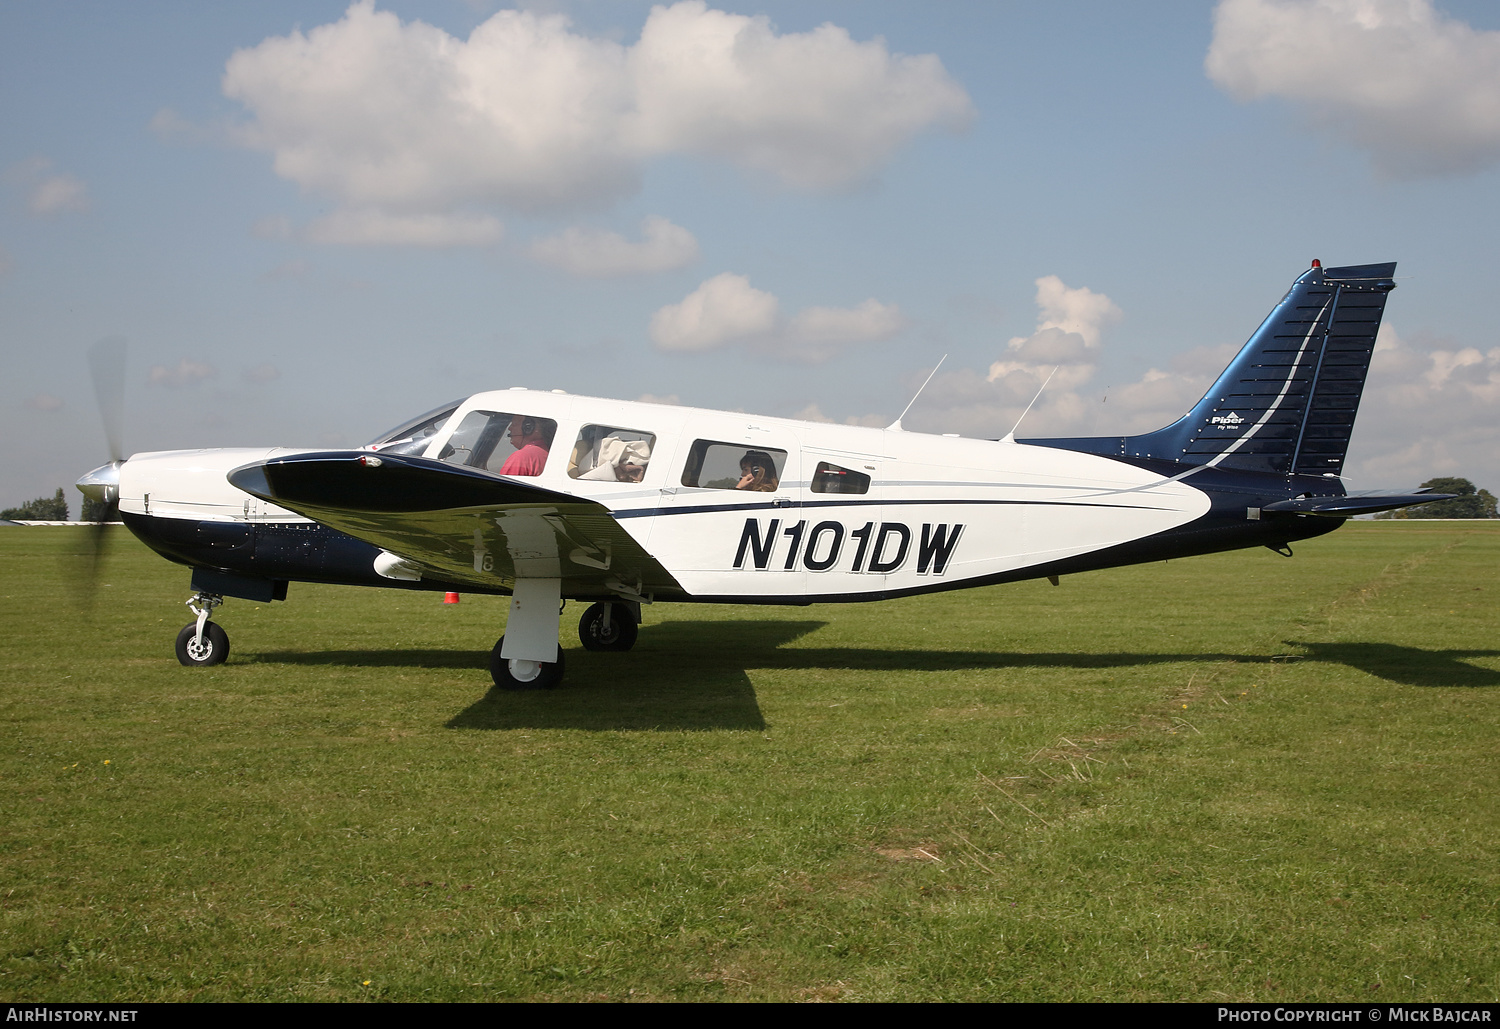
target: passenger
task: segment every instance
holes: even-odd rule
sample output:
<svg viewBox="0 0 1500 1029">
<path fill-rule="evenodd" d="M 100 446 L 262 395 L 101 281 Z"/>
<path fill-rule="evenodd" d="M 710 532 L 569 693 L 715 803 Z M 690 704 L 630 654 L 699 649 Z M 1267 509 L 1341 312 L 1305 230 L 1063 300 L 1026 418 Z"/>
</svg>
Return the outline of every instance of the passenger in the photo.
<svg viewBox="0 0 1500 1029">
<path fill-rule="evenodd" d="M 592 468 L 576 477 L 586 480 L 641 482 L 650 457 L 650 444 L 644 440 L 627 441 L 614 436 L 607 436 L 598 443 L 596 462 Z"/>
<path fill-rule="evenodd" d="M 741 478 L 734 489 L 761 492 L 775 492 L 779 487 L 779 480 L 774 463 L 769 455 L 761 451 L 747 451 L 740 461 Z"/>
<path fill-rule="evenodd" d="M 504 475 L 529 476 L 539 475 L 545 467 L 556 424 L 546 419 L 539 419 L 516 414 L 511 420 L 508 432 L 510 444 L 517 449 L 505 461 L 499 473 Z"/>
<path fill-rule="evenodd" d="M 645 441 L 631 441 L 626 444 L 615 467 L 617 481 L 626 482 L 642 482 L 650 456 L 650 445 Z"/>
</svg>

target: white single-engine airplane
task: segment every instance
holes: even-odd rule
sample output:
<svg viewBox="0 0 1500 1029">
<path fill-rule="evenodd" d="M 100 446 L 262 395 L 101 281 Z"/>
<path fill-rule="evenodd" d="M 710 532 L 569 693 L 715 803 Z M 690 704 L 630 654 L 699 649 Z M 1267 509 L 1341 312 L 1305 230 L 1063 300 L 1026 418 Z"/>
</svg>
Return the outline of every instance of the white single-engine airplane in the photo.
<svg viewBox="0 0 1500 1029">
<path fill-rule="evenodd" d="M 1340 475 L 1395 263 L 1324 269 L 1313 261 L 1202 400 L 1176 423 L 1144 435 L 991 441 L 838 425 L 528 390 L 487 391 L 421 416 L 357 450 L 222 449 L 144 453 L 103 466 L 78 481 L 84 494 L 117 507 L 128 529 L 159 554 L 191 567 L 195 620 L 179 633 L 176 652 L 183 665 L 216 665 L 228 655 L 228 637 L 208 616 L 227 597 L 283 601 L 290 581 L 510 595 L 509 621 L 490 659 L 495 684 L 510 689 L 554 687 L 564 675 L 558 625 L 563 600 L 589 601 L 578 630 L 588 650 L 629 650 L 636 638 L 641 604 L 664 601 L 777 604 L 872 601 L 1255 546 L 1290 554 L 1289 542 L 1329 533 L 1351 516 L 1441 499 L 1432 493 L 1346 493 Z"/>
</svg>

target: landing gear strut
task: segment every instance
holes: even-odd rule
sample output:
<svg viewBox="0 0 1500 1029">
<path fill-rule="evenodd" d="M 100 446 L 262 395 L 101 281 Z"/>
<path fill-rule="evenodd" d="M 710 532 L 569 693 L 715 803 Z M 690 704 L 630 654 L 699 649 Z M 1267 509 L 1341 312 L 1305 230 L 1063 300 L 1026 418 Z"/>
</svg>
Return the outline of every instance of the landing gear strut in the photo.
<svg viewBox="0 0 1500 1029">
<path fill-rule="evenodd" d="M 199 591 L 185 603 L 197 617 L 196 621 L 184 627 L 178 635 L 175 646 L 178 660 L 182 665 L 192 667 L 204 667 L 223 663 L 227 658 L 229 651 L 229 643 L 226 632 L 218 625 L 208 620 L 211 612 L 223 603 L 222 595 Z"/>
<path fill-rule="evenodd" d="M 638 605 L 612 602 L 599 602 L 589 607 L 580 620 L 578 632 L 584 648 L 591 651 L 629 651 L 637 640 L 639 618 Z"/>
</svg>

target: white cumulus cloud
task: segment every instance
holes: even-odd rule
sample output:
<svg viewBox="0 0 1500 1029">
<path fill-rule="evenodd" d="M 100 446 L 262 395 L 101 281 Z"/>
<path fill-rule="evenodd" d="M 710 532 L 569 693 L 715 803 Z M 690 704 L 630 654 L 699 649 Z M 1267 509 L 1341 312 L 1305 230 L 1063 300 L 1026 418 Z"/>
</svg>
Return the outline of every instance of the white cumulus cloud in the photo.
<svg viewBox="0 0 1500 1029">
<path fill-rule="evenodd" d="M 65 213 L 78 213 L 88 210 L 90 203 L 86 185 L 79 179 L 69 174 L 50 175 L 34 187 L 28 200 L 28 208 L 34 215 L 49 216 Z"/>
<path fill-rule="evenodd" d="M 698 242 L 691 232 L 658 215 L 643 220 L 641 242 L 632 242 L 615 232 L 571 227 L 556 235 L 533 241 L 530 250 L 532 257 L 539 262 L 577 275 L 591 277 L 609 277 L 657 272 L 680 268 L 694 261 L 699 255 Z"/>
<path fill-rule="evenodd" d="M 271 153 L 276 174 L 348 208 L 402 215 L 442 213 L 489 204 L 527 211 L 598 206 L 635 192 L 647 161 L 682 154 L 717 159 L 796 188 L 844 188 L 870 177 L 917 133 L 932 128 L 961 129 L 973 115 L 971 101 L 933 55 L 893 55 L 880 38 L 862 43 L 831 23 L 806 33 L 778 34 L 768 19 L 714 11 L 698 0 L 653 8 L 634 45 L 575 33 L 566 16 L 500 10 L 462 39 L 419 21 L 406 22 L 361 0 L 334 23 L 269 39 L 234 54 L 226 65 L 222 89 L 251 113 L 240 140 Z"/>
<path fill-rule="evenodd" d="M 1381 331 L 1352 438 L 1345 476 L 1364 486 L 1412 486 L 1435 476 L 1463 476 L 1494 492 L 1500 488 L 1500 364 L 1500 346 L 1484 349 L 1431 338 L 1402 339 L 1387 322 Z"/>
<path fill-rule="evenodd" d="M 217 376 L 217 370 L 210 365 L 183 357 L 175 367 L 160 365 L 153 366 L 148 372 L 148 382 L 153 385 L 158 385 L 174 388 L 190 386 Z"/>
<path fill-rule="evenodd" d="M 392 213 L 376 208 L 344 208 L 311 222 L 301 232 L 301 237 L 312 243 L 364 246 L 416 246 L 437 248 L 459 246 L 486 246 L 497 242 L 503 237 L 503 224 L 493 216 L 438 213 Z M 275 223 L 262 220 L 257 226 Z"/>
<path fill-rule="evenodd" d="M 704 282 L 681 302 L 662 307 L 652 317 L 649 334 L 659 349 L 671 351 L 704 351 L 735 343 L 747 344 L 760 352 L 784 360 L 807 364 L 824 363 L 848 345 L 888 338 L 906 326 L 898 306 L 868 299 L 854 308 L 808 307 L 789 318 L 783 318 L 779 300 L 771 293 L 751 287 L 747 276 L 723 273 Z"/>
<path fill-rule="evenodd" d="M 1222 0 L 1215 13 L 1213 40 L 1204 65 L 1210 79 L 1242 101 L 1271 97 L 1283 98 L 1311 120 L 1369 153 L 1380 171 L 1398 176 L 1472 171 L 1500 160 L 1500 32 L 1479 30 L 1439 12 L 1430 0 Z"/>
<path fill-rule="evenodd" d="M 650 323 L 650 337 L 660 349 L 672 351 L 702 351 L 716 348 L 732 342 L 768 335 L 776 328 L 780 315 L 779 301 L 773 294 L 752 287 L 747 277 L 725 272 L 707 280 L 680 302 L 662 307 L 653 316 Z"/>
<path fill-rule="evenodd" d="M 1008 341 L 1006 354 L 990 366 L 987 377 L 990 382 L 1005 382 L 1018 392 L 1032 394 L 1050 376 L 1049 388 L 1055 386 L 1063 390 L 1075 389 L 1091 378 L 1097 365 L 1097 353 L 1104 329 L 1124 317 L 1121 311 L 1107 296 L 1084 287 L 1070 288 L 1058 276 L 1050 275 L 1035 279 L 1038 312 L 1037 331 L 1028 337 L 1013 337 Z"/>
<path fill-rule="evenodd" d="M 766 351 L 782 358 L 808 364 L 821 363 L 832 358 L 844 347 L 851 344 L 875 341 L 891 337 L 905 327 L 906 321 L 896 304 L 883 304 L 871 297 L 852 309 L 816 306 L 804 309 L 790 319 L 783 330 L 764 343 Z"/>
<path fill-rule="evenodd" d="M 1085 395 L 1084 390 L 1095 378 L 1107 327 L 1123 319 L 1123 311 L 1106 295 L 1084 287 L 1071 287 L 1052 275 L 1036 279 L 1037 330 L 1030 336 L 1010 338 L 1002 355 L 985 370 L 963 369 L 938 373 L 902 424 L 913 429 L 999 439 L 1019 424 L 1018 437 L 1131 433 L 1153 430 L 1171 422 L 1192 406 L 1233 356 L 1235 348 L 1202 348 L 1173 362 L 1171 369 L 1149 369 L 1139 380 Z M 913 388 L 928 374 L 925 370 L 914 377 Z"/>
</svg>

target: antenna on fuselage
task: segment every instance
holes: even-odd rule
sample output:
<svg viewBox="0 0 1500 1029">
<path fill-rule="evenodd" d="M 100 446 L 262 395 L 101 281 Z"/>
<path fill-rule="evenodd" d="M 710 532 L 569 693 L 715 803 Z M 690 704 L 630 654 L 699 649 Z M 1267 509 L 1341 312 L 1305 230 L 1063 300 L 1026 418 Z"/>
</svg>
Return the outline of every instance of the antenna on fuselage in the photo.
<svg viewBox="0 0 1500 1029">
<path fill-rule="evenodd" d="M 948 355 L 944 354 L 922 385 L 894 422 L 886 430 L 903 431 L 901 422 L 927 385 L 936 374 Z"/>
<path fill-rule="evenodd" d="M 1019 426 L 1036 402 L 1040 397 L 1060 366 L 1057 364 L 1046 379 L 1013 427 L 1000 441 L 1005 442 L 1015 442 L 1015 433 Z"/>
</svg>

